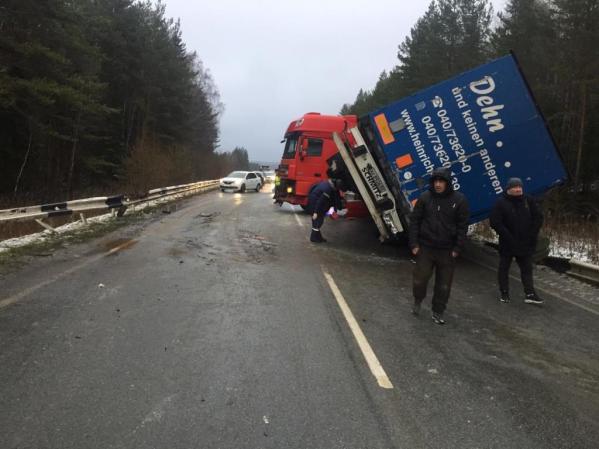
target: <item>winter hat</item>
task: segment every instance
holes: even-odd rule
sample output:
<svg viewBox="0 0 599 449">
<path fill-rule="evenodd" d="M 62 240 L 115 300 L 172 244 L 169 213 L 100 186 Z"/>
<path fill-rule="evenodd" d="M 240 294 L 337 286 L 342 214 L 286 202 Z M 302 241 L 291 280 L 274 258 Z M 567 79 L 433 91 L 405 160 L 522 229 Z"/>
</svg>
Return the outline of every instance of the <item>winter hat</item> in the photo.
<svg viewBox="0 0 599 449">
<path fill-rule="evenodd" d="M 514 187 L 523 187 L 523 183 L 521 179 L 516 177 L 511 177 L 507 182 L 506 186 L 506 190 L 508 190 Z"/>
<path fill-rule="evenodd" d="M 449 184 L 451 183 L 451 173 L 448 169 L 444 168 L 437 168 L 433 170 L 433 171 L 430 179 L 431 183 L 436 179 L 441 179 L 445 181 Z"/>
</svg>

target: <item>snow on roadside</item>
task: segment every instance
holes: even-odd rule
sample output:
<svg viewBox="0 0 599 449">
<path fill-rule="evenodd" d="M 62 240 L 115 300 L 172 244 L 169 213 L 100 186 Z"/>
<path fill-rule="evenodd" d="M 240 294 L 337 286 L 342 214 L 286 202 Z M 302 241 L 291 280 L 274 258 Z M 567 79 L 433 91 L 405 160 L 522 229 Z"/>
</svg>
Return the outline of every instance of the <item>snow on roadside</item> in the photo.
<svg viewBox="0 0 599 449">
<path fill-rule="evenodd" d="M 550 247 L 550 256 L 572 259 L 592 264 L 599 264 L 599 254 L 593 252 L 592 248 L 597 248 L 597 243 L 590 240 L 580 239 L 576 241 L 565 238 L 561 239 L 552 239 Z"/>
<path fill-rule="evenodd" d="M 69 223 L 54 229 L 54 231 L 47 230 L 37 233 L 5 240 L 0 242 L 0 253 L 7 251 L 11 249 L 21 247 L 35 243 L 42 243 L 58 236 L 73 232 L 86 227 L 87 225 L 80 221 Z M 133 212 L 140 208 L 144 208 L 156 206 L 174 200 L 168 197 L 158 199 L 134 206 L 129 207 L 128 211 Z M 93 217 L 87 218 L 88 224 L 103 223 L 107 222 L 113 218 L 111 211 L 105 214 Z"/>
<path fill-rule="evenodd" d="M 20 237 L 5 240 L 0 242 L 0 253 L 16 248 L 28 245 L 34 243 L 42 243 L 59 235 L 63 235 L 67 233 L 76 231 L 87 226 L 81 221 L 77 221 L 55 228 L 54 232 L 49 230 L 45 230 L 41 232 Z M 88 223 L 99 223 L 106 222 L 112 218 L 111 212 L 106 214 L 86 219 Z"/>
<path fill-rule="evenodd" d="M 550 251 L 550 256 L 555 257 L 570 259 L 592 264 L 599 264 L 599 254 L 597 251 L 598 243 L 590 239 L 579 238 L 575 239 L 564 235 L 556 236 L 551 236 Z M 469 237 L 476 241 L 498 243 L 498 238 L 495 232 L 491 231 L 487 224 L 481 223 L 469 226 Z"/>
</svg>

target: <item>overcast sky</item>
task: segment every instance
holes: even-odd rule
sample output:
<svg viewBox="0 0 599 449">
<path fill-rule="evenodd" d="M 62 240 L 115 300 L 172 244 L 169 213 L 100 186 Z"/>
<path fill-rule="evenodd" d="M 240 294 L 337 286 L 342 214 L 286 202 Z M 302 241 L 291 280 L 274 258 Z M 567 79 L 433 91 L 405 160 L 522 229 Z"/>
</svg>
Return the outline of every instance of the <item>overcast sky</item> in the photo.
<svg viewBox="0 0 599 449">
<path fill-rule="evenodd" d="M 397 47 L 409 33 L 410 29 L 427 8 L 429 0 L 253 0 L 249 1 L 229 0 L 202 1 L 180 0 L 165 0 L 168 16 L 181 19 L 183 38 L 189 50 L 196 51 L 212 75 L 226 109 L 220 119 L 220 149 L 229 151 L 238 145 L 248 149 L 251 161 L 279 161 L 282 151 L 281 139 L 290 121 L 312 111 L 336 115 L 343 103 L 352 103 L 360 88 L 371 89 L 375 84 L 381 71 L 397 64 Z M 501 10 L 506 0 L 492 0 L 495 11 Z"/>
</svg>

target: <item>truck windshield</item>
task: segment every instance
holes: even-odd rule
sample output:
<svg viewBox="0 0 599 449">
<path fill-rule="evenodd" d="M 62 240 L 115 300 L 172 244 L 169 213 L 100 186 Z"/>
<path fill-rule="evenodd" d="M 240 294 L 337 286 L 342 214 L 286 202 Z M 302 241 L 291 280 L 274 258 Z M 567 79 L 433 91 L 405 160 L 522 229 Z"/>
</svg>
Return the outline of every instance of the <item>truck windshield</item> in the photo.
<svg viewBox="0 0 599 449">
<path fill-rule="evenodd" d="M 295 157 L 297 140 L 297 136 L 291 136 L 287 138 L 284 151 L 282 158 L 285 159 L 292 159 Z"/>
</svg>

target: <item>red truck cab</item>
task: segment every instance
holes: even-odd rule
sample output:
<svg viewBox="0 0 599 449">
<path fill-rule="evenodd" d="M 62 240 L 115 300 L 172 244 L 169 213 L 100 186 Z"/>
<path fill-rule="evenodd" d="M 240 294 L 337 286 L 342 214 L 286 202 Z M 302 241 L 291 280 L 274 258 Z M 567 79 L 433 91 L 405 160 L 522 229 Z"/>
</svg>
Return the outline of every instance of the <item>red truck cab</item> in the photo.
<svg viewBox="0 0 599 449">
<path fill-rule="evenodd" d="M 280 165 L 276 171 L 274 201 L 279 204 L 286 202 L 295 205 L 307 206 L 309 193 L 313 187 L 321 181 L 327 179 L 327 160 L 339 152 L 332 138 L 332 132 L 342 133 L 346 129 L 357 125 L 357 116 L 334 116 L 311 112 L 298 119 L 291 122 L 285 134 L 285 146 Z"/>
</svg>

